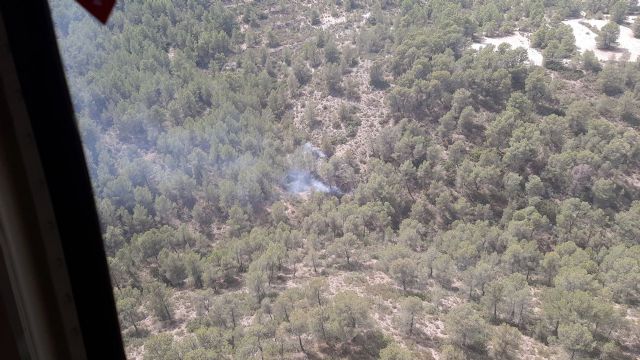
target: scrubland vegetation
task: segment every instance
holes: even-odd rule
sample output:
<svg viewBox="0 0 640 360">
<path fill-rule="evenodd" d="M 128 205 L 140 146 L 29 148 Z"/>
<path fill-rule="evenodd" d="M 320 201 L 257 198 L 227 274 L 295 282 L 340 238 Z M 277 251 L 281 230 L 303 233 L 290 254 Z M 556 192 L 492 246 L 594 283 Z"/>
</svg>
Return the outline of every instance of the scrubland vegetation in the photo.
<svg viewBox="0 0 640 360">
<path fill-rule="evenodd" d="M 629 18 L 639 9 L 625 1 L 529 0 L 473 1 L 466 0 L 120 1 L 106 27 L 96 23 L 71 1 L 55 0 L 52 7 L 100 215 L 122 330 L 129 358 L 149 360 L 248 359 L 634 359 L 640 355 L 640 63 L 623 56 L 604 62 L 591 51 L 579 51 L 572 28 L 562 22 L 583 16 L 613 20 L 598 31 L 598 48 L 616 50 L 618 23 L 637 28 Z M 524 49 L 489 45 L 475 51 L 471 46 L 483 38 L 512 35 L 516 30 L 543 54 L 542 66 L 533 65 Z"/>
</svg>

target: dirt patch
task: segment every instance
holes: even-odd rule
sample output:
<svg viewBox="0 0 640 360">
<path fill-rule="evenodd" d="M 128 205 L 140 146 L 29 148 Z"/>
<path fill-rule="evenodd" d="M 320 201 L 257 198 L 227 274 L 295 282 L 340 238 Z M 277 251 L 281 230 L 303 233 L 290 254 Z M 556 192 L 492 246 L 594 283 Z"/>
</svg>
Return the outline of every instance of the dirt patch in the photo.
<svg viewBox="0 0 640 360">
<path fill-rule="evenodd" d="M 539 50 L 531 47 L 529 38 L 529 34 L 517 31 L 512 35 L 501 37 L 483 38 L 481 42 L 472 44 L 472 48 L 478 50 L 488 45 L 493 45 L 497 48 L 500 44 L 509 44 L 513 48 L 523 47 L 527 51 L 530 62 L 535 65 L 541 66 L 543 62 L 543 55 Z"/>
<path fill-rule="evenodd" d="M 338 97 L 328 95 L 320 90 L 310 90 L 319 88 L 316 83 L 301 90 L 301 95 L 295 102 L 293 107 L 294 123 L 297 127 L 309 133 L 311 142 L 316 146 L 320 144 L 323 137 L 336 137 L 346 139 L 336 146 L 335 155 L 341 155 L 350 150 L 358 158 L 366 162 L 370 155 L 370 145 L 387 123 L 388 110 L 384 100 L 384 93 L 373 88 L 369 83 L 369 70 L 374 63 L 370 60 L 365 59 L 348 74 L 343 77 L 343 84 L 350 80 L 356 87 L 357 91 L 360 95 L 360 99 L 348 99 L 344 96 Z M 334 125 L 339 107 L 343 104 L 357 109 L 355 114 L 361 122 L 354 137 L 348 137 L 345 130 L 340 127 L 336 128 Z M 304 115 L 306 106 L 312 106 L 317 121 L 320 125 L 310 128 L 305 122 Z M 321 79 L 314 79 L 315 83 Z M 315 76 L 319 77 L 318 70 Z"/>
<path fill-rule="evenodd" d="M 338 17 L 334 17 L 329 15 L 324 15 L 321 19 L 321 25 L 320 25 L 323 30 L 327 30 L 329 28 L 339 24 L 344 24 L 346 21 L 346 17 L 343 15 Z"/>
<path fill-rule="evenodd" d="M 578 19 L 569 19 L 562 22 L 572 27 L 574 35 L 576 39 L 576 44 L 578 51 L 582 53 L 588 50 L 592 50 L 600 61 L 618 60 L 627 53 L 630 57 L 629 60 L 634 61 L 640 56 L 640 39 L 635 38 L 632 29 L 626 26 L 620 26 L 620 35 L 618 41 L 618 48 L 610 50 L 601 50 L 596 47 L 596 40 L 597 34 L 580 22 L 586 23 L 598 29 L 600 29 L 609 22 L 607 20 L 589 19 L 582 18 Z"/>
</svg>

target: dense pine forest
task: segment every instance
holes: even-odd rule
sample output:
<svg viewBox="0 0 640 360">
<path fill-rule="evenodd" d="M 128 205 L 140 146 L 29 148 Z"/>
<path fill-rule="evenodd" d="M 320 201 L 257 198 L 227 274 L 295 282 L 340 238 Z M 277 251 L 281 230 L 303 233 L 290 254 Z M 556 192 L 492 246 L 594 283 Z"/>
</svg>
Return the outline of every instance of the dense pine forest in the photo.
<svg viewBox="0 0 640 360">
<path fill-rule="evenodd" d="M 120 0 L 106 27 L 99 24 L 71 0 L 54 0 L 51 5 L 96 198 L 123 335 L 130 359 L 151 360 L 258 359 L 637 359 L 640 355 L 640 64 L 627 44 L 640 34 L 639 6 L 624 0 L 255 0 Z M 530 49 L 486 42 L 516 35 L 530 42 Z M 586 51 L 579 41 L 590 31 L 597 47 Z M 538 65 L 531 54 L 542 54 Z"/>
</svg>

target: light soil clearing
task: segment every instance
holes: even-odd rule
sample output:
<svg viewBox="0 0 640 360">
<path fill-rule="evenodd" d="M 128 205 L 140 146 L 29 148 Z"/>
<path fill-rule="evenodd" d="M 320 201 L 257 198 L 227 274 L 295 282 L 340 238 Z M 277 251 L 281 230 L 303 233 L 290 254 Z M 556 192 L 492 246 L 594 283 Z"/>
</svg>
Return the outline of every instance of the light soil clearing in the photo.
<svg viewBox="0 0 640 360">
<path fill-rule="evenodd" d="M 495 46 L 496 48 L 503 43 L 509 44 L 513 48 L 521 47 L 527 50 L 528 55 L 530 62 L 534 65 L 542 66 L 543 60 L 543 55 L 538 49 L 532 48 L 528 36 L 528 34 L 517 31 L 512 35 L 501 37 L 484 37 L 481 42 L 472 44 L 472 48 L 478 50 L 490 44 Z"/>
<path fill-rule="evenodd" d="M 562 21 L 566 24 L 572 27 L 576 41 L 576 45 L 580 54 L 588 50 L 592 50 L 600 61 L 619 60 L 627 51 L 630 57 L 629 60 L 634 61 L 640 56 L 640 39 L 635 38 L 631 29 L 626 26 L 620 26 L 620 35 L 618 39 L 618 47 L 611 50 L 604 50 L 596 48 L 596 40 L 597 34 L 580 22 L 587 23 L 599 29 L 608 23 L 608 20 L 586 19 L 582 18 Z"/>
</svg>

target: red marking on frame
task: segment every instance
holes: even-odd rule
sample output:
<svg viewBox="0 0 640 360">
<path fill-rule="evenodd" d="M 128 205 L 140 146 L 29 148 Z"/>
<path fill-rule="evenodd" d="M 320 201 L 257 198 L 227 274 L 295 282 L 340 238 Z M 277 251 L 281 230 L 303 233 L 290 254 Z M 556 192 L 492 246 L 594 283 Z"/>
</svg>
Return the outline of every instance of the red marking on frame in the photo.
<svg viewBox="0 0 640 360">
<path fill-rule="evenodd" d="M 106 23 L 113 8 L 115 4 L 116 0 L 75 0 L 101 22 L 104 24 Z"/>
</svg>

